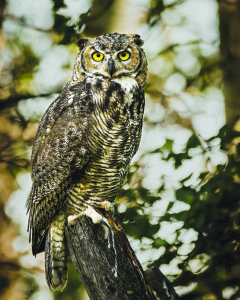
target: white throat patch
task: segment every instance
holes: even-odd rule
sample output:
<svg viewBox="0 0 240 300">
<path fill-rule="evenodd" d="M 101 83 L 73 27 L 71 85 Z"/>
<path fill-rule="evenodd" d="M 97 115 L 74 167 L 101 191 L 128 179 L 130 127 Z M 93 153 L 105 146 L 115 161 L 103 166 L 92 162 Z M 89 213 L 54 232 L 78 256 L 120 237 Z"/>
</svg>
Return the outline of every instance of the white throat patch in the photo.
<svg viewBox="0 0 240 300">
<path fill-rule="evenodd" d="M 135 90 L 138 86 L 138 84 L 134 78 L 130 77 L 123 77 L 115 79 L 114 80 L 114 81 L 120 84 L 123 89 L 124 89 L 126 94 L 128 94 L 133 90 Z"/>
</svg>

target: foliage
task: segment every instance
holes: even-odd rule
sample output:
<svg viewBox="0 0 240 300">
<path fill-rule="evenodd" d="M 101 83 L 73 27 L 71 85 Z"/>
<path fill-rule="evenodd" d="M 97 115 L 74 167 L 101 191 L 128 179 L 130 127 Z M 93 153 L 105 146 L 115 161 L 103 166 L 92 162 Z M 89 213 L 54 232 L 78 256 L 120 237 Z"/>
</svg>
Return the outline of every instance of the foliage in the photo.
<svg viewBox="0 0 240 300">
<path fill-rule="evenodd" d="M 90 22 L 99 18 L 109 9 L 113 2 L 113 0 L 109 0 L 101 1 L 97 0 L 93 1 L 92 5 L 89 10 L 85 13 L 83 13 L 79 16 L 78 21 L 72 24 L 70 17 L 66 17 L 58 14 L 58 10 L 67 7 L 63 0 L 55 0 L 53 9 L 55 13 L 54 16 L 54 24 L 53 28 L 56 33 L 62 36 L 60 44 L 66 45 L 72 42 L 76 42 L 79 37 L 79 33 L 81 32 L 83 26 Z"/>
<path fill-rule="evenodd" d="M 128 236 L 141 242 L 141 249 L 136 248 L 136 252 L 155 254 L 144 259 L 150 264 L 162 268 L 176 286 L 191 286 L 181 299 L 224 299 L 222 291 L 230 288 L 232 295 L 230 299 L 240 298 L 239 281 L 240 276 L 239 245 L 239 218 L 240 148 L 238 142 L 239 133 L 226 126 L 210 138 L 204 140 L 197 132 L 192 121 L 195 113 L 198 114 L 202 107 L 195 109 L 200 97 L 204 98 L 210 89 L 220 87 L 222 80 L 216 41 L 204 42 L 196 35 L 189 41 L 182 43 L 168 40 L 169 28 L 182 28 L 191 27 L 178 11 L 186 1 L 161 1 L 151 0 L 144 10 L 143 22 L 147 31 L 145 45 L 149 53 L 149 80 L 146 90 L 147 98 L 144 128 L 148 134 L 159 127 L 158 134 L 168 127 L 185 129 L 188 133 L 188 137 L 182 144 L 181 150 L 176 149 L 176 137 L 165 134 L 160 142 L 150 149 L 142 151 L 140 157 L 130 168 L 126 183 L 121 191 L 117 200 L 120 221 Z M 5 33 L 8 39 L 5 46 L 7 53 L 0 83 L 1 109 L 0 130 L 0 163 L 7 166 L 2 173 L 8 173 L 15 179 L 23 169 L 29 170 L 30 149 L 36 130 L 36 126 L 42 114 L 41 101 L 59 91 L 64 81 L 48 90 L 37 83 L 36 78 L 42 62 L 52 48 L 62 49 L 60 44 L 73 53 L 73 43 L 81 36 L 87 35 L 91 36 L 108 31 L 109 20 L 103 20 L 106 11 L 115 16 L 114 0 L 94 0 L 88 10 L 80 14 L 77 20 L 60 12 L 68 5 L 62 0 L 52 0 L 52 25 L 44 29 L 38 28 L 24 19 L 14 16 L 8 17 L 17 27 L 16 32 Z M 219 147 L 218 152 L 229 154 L 227 163 L 214 165 L 209 169 L 204 165 L 199 175 L 193 170 L 170 187 L 168 176 L 162 175 L 155 188 L 149 188 L 143 181 L 148 168 L 148 160 L 154 157 L 157 163 L 161 161 L 178 172 L 187 163 L 191 163 L 199 154 L 203 159 L 203 165 L 211 164 L 211 158 L 215 154 L 213 147 Z M 69 284 L 63 294 L 59 293 L 54 294 L 55 299 L 79 299 L 79 280 L 71 267 Z M 147 37 L 158 30 L 158 38 L 167 32 L 164 43 L 155 52 L 151 51 Z M 33 46 L 34 42 L 29 42 L 35 35 L 50 44 L 49 48 L 38 52 Z M 31 289 L 33 279 L 30 275 L 25 281 L 26 298 L 31 296 L 37 289 L 37 281 Z M 182 86 L 178 91 L 167 90 L 169 79 L 178 76 L 175 86 L 182 80 Z M 182 61 L 191 56 L 195 63 L 188 69 L 176 61 L 182 55 L 186 55 Z M 170 239 L 161 235 L 165 226 L 177 225 Z M 176 13 L 179 21 L 169 25 L 166 20 L 165 14 Z M 201 49 L 207 46 L 216 50 L 208 55 Z M 38 117 L 27 115 L 29 100 L 31 108 Z M 163 111 L 162 116 L 154 114 L 155 106 Z M 66 71 L 72 68 L 63 64 L 58 71 Z M 6 201 L 0 197 L 2 212 Z M 185 107 L 181 110 L 175 107 L 180 103 Z M 23 110 L 19 109 L 25 100 L 26 105 Z M 147 112 L 148 107 L 153 107 L 153 111 Z M 34 35 L 29 34 L 28 29 L 33 30 Z M 29 268 L 29 273 L 37 271 Z M 23 267 L 19 261 L 19 269 Z M 187 105 L 192 102 L 192 108 Z M 55 68 L 54 64 L 48 68 Z"/>
<path fill-rule="evenodd" d="M 179 258 L 178 267 L 181 271 L 179 276 L 175 278 L 175 285 L 187 286 L 194 282 L 198 287 L 181 299 L 203 299 L 204 295 L 215 295 L 216 299 L 224 299 L 221 292 L 225 288 L 232 288 L 236 293 L 230 299 L 237 299 L 240 293 L 238 286 L 240 259 L 240 252 L 239 241 L 240 229 L 239 225 L 240 217 L 239 203 L 240 195 L 239 183 L 240 175 L 239 149 L 237 145 L 237 152 L 229 156 L 228 163 L 217 165 L 214 172 L 207 171 L 200 174 L 198 180 L 199 184 L 195 187 L 186 184 L 192 175 L 188 176 L 180 182 L 181 186 L 175 192 L 176 200 L 189 204 L 189 209 L 178 212 L 172 212 L 172 202 L 170 202 L 164 215 L 159 218 L 158 224 L 152 225 L 150 221 L 151 216 L 144 214 L 144 205 L 133 205 L 120 214 L 130 221 L 123 225 L 128 235 L 138 238 L 146 237 L 152 240 L 151 246 L 156 249 L 166 247 L 164 255 L 149 264 L 160 267 L 165 264 L 170 264 L 173 259 Z M 172 141 L 168 141 L 156 151 L 160 153 L 168 152 L 164 159 L 173 159 L 176 168 L 182 165 L 183 161 L 190 158 L 189 150 L 200 146 L 202 144 L 194 133 L 189 139 L 182 153 L 175 154 L 172 149 Z M 170 244 L 165 240 L 155 235 L 154 229 L 163 222 L 181 222 L 181 228 L 176 230 L 176 237 L 174 242 Z M 126 197 L 129 203 L 136 203 L 136 199 L 141 199 L 144 204 L 148 203 L 148 196 L 152 204 L 160 199 L 149 194 L 149 191 L 145 190 L 145 198 L 138 195 L 143 188 L 139 182 L 138 187 L 134 186 L 134 193 L 131 188 L 122 191 L 121 198 Z M 225 126 L 219 132 L 217 136 L 213 137 L 206 142 L 221 138 L 220 149 L 225 152 L 240 134 Z M 191 250 L 182 253 L 181 248 L 184 244 L 181 238 L 181 233 L 192 228 L 197 235 L 197 239 L 191 241 Z M 141 218 L 144 229 L 138 225 Z M 131 176 L 128 176 L 128 183 L 130 187 Z M 165 191 L 164 184 L 161 193 Z"/>
</svg>

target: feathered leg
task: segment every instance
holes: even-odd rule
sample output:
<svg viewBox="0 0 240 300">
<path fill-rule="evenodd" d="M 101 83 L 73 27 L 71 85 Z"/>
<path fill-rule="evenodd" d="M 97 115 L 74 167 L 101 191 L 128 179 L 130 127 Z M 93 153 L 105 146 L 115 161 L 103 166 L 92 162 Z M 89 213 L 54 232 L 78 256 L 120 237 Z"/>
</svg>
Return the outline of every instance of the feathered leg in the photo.
<svg viewBox="0 0 240 300">
<path fill-rule="evenodd" d="M 67 224 L 67 220 L 65 215 L 63 212 L 59 212 L 59 213 L 55 219 L 52 223 L 48 231 L 46 239 L 45 250 L 45 271 L 47 283 L 51 290 L 63 290 L 66 285 L 67 281 L 67 273 L 68 251 L 66 243 L 64 231 Z"/>
</svg>

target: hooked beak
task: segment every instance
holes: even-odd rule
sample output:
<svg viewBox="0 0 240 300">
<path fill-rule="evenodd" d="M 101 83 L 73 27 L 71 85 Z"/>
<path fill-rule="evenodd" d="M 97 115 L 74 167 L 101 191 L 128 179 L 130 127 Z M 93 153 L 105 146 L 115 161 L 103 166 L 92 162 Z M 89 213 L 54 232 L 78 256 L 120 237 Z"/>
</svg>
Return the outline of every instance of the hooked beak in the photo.
<svg viewBox="0 0 240 300">
<path fill-rule="evenodd" d="M 115 65 L 113 59 L 111 58 L 108 62 L 108 71 L 111 77 L 112 77 L 112 76 L 116 71 Z"/>
</svg>

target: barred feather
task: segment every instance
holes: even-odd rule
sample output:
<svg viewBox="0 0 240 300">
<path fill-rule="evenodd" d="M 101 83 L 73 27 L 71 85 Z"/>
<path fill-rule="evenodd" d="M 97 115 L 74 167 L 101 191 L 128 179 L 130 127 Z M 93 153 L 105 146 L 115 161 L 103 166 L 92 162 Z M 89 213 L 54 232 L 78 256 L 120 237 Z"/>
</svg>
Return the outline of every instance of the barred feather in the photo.
<svg viewBox="0 0 240 300">
<path fill-rule="evenodd" d="M 46 111 L 39 126 L 34 142 L 31 162 L 32 188 L 27 201 L 27 206 L 29 217 L 28 230 L 34 256 L 45 249 L 46 277 L 48 284 L 52 290 L 64 288 L 67 278 L 67 248 L 64 236 L 64 229 L 69 215 L 75 215 L 81 213 L 89 206 L 96 208 L 104 201 L 113 202 L 122 186 L 132 158 L 137 151 L 141 136 L 144 105 L 144 87 L 146 82 L 147 64 L 145 54 L 141 47 L 142 41 L 138 35 L 129 35 L 113 33 L 101 36 L 94 39 L 85 39 L 79 42 L 80 51 L 77 57 L 72 78 L 65 86 L 62 92 Z M 96 63 L 92 57 L 93 50 L 103 52 L 105 56 L 101 63 Z M 128 61 L 120 61 L 118 55 L 119 51 L 129 51 L 130 57 Z M 111 65 L 107 64 L 111 58 Z"/>
</svg>

